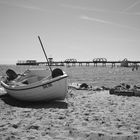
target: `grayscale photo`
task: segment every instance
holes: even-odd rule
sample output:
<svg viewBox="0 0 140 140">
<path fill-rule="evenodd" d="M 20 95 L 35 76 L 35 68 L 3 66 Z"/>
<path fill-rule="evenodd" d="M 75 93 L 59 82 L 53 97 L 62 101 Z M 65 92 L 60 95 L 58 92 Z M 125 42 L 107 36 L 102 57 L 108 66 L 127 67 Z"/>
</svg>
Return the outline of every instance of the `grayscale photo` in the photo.
<svg viewBox="0 0 140 140">
<path fill-rule="evenodd" d="M 140 57 L 139 53 L 140 49 L 140 0 L 0 0 L 0 140 L 140 140 Z"/>
</svg>

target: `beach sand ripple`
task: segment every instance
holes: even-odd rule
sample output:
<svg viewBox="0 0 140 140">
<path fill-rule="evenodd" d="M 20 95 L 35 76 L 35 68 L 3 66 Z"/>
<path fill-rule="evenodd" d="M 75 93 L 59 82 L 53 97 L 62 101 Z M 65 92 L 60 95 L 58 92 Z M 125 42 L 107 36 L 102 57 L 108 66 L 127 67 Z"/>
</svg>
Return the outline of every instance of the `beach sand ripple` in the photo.
<svg viewBox="0 0 140 140">
<path fill-rule="evenodd" d="M 98 91 L 78 90 L 70 89 L 67 98 L 63 101 L 44 102 L 34 103 L 29 103 L 18 101 L 5 94 L 5 91 L 0 89 L 1 93 L 0 94 L 0 140 L 140 140 L 140 97 L 132 97 L 112 95 L 109 94 L 109 91 Z M 61 67 L 69 75 L 68 80 L 69 84 L 74 82 L 79 83 L 86 83 L 94 87 L 99 87 L 103 86 L 111 88 L 123 82 L 131 85 L 140 84 L 140 70 L 132 71 L 131 68 L 127 68 L 117 67 L 113 68 L 107 67 L 82 67 L 76 66 L 78 67 Z M 16 71 L 17 73 L 21 73 L 30 68 L 37 68 L 34 66 L 13 66 L 6 65 L 2 66 L 3 70 L 0 71 L 2 77 L 5 72 L 9 67 Z"/>
<path fill-rule="evenodd" d="M 27 140 L 31 139 L 50 140 L 56 139 L 63 140 L 76 140 L 74 139 L 81 140 L 106 140 L 139 140 L 140 138 L 140 102 L 140 97 L 130 97 L 122 96 L 110 95 L 108 91 L 96 91 L 76 90 L 72 90 L 68 93 L 70 93 L 65 101 L 44 102 L 36 103 L 31 103 L 21 102 L 11 98 L 7 95 L 1 96 L 0 105 L 0 115 L 1 113 L 0 122 L 0 139 L 11 139 L 9 140 L 16 139 Z"/>
</svg>

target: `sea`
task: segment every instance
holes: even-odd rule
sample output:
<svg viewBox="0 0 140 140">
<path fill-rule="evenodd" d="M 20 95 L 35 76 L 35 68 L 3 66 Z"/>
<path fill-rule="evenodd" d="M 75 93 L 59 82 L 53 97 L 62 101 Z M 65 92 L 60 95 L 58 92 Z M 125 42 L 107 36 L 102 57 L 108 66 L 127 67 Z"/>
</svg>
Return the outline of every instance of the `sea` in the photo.
<svg viewBox="0 0 140 140">
<path fill-rule="evenodd" d="M 68 83 L 78 83 L 82 84 L 83 83 L 87 83 L 88 85 L 102 87 L 100 86 L 104 86 L 110 88 L 111 88 L 121 83 L 125 83 L 133 86 L 135 85 L 139 85 L 140 87 L 140 67 L 138 67 L 137 71 L 135 68 L 133 71 L 132 67 L 126 67 L 114 66 L 116 67 L 108 66 L 105 67 L 101 66 L 96 66 L 98 67 L 92 66 L 52 66 L 52 69 L 59 68 L 66 72 L 68 76 Z M 49 67 L 44 65 L 36 66 L 14 65 L 0 65 L 0 77 L 7 75 L 5 73 L 7 69 L 11 69 L 15 71 L 17 73 L 22 73 L 28 69 L 46 69 L 47 72 L 48 70 L 48 75 L 50 74 L 50 70 Z"/>
</svg>

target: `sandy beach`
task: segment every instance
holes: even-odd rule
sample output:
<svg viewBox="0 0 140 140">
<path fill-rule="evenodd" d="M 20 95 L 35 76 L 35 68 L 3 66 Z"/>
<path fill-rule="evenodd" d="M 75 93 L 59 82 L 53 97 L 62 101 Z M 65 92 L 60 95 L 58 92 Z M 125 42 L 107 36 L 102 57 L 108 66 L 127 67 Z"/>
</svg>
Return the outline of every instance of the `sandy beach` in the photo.
<svg viewBox="0 0 140 140">
<path fill-rule="evenodd" d="M 0 140 L 76 140 L 74 139 L 81 140 L 140 140 L 140 97 L 133 97 L 124 96 L 110 95 L 108 90 L 101 91 L 83 90 L 76 90 L 69 87 L 67 98 L 62 101 L 41 102 L 33 103 L 23 102 L 16 100 L 5 94 L 1 90 L 0 99 L 0 115 L 1 113 L 0 122 Z M 71 78 L 73 74 L 69 72 L 70 77 L 68 82 L 76 81 L 76 78 Z M 84 81 L 83 78 L 80 79 Z M 136 75 L 139 73 L 135 73 Z"/>
<path fill-rule="evenodd" d="M 140 0 L 0 0 L 0 140 L 140 140 L 140 48 Z"/>
<path fill-rule="evenodd" d="M 47 139 L 65 139 L 63 140 L 72 139 L 82 139 L 80 140 L 89 139 L 97 140 L 102 139 L 113 139 L 117 140 L 140 139 L 140 103 L 139 105 L 140 99 L 139 97 L 128 97 L 122 96 L 110 95 L 108 91 L 93 91 L 73 90 L 69 90 L 69 96 L 66 100 L 62 101 L 47 102 L 33 103 L 29 103 L 18 101 L 6 95 L 0 96 L 0 111 L 1 115 L 0 122 L 0 139 L 5 140 L 22 139 L 20 140 L 38 139 L 42 140 Z"/>
</svg>

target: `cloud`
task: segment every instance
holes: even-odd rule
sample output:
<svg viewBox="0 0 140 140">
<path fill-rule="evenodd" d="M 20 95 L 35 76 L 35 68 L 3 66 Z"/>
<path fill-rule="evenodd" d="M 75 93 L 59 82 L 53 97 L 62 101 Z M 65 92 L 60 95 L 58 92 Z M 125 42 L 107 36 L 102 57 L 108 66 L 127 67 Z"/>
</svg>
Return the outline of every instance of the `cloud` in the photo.
<svg viewBox="0 0 140 140">
<path fill-rule="evenodd" d="M 89 17 L 87 16 L 81 16 L 80 18 L 85 20 L 98 22 L 108 24 L 112 24 L 112 22 L 106 21 L 101 19 Z"/>
<path fill-rule="evenodd" d="M 104 12 L 105 10 L 93 8 L 95 9 L 93 9 L 80 6 L 76 6 L 68 4 L 61 4 L 62 8 L 63 7 L 74 9 L 84 10 L 89 11 L 93 11 L 100 12 Z M 109 10 L 108 12 L 110 12 Z"/>
<path fill-rule="evenodd" d="M 137 5 L 140 4 L 140 1 L 138 1 L 134 3 L 128 7 L 123 10 L 123 12 L 125 12 L 133 8 Z"/>
<path fill-rule="evenodd" d="M 33 6 L 21 5 L 16 5 L 19 7 L 27 9 L 40 11 L 45 12 L 47 11 L 45 9 Z"/>
<path fill-rule="evenodd" d="M 104 24 L 108 24 L 116 26 L 125 28 L 138 31 L 139 30 L 140 30 L 139 28 L 137 28 L 125 25 L 116 23 L 114 22 L 109 21 L 97 18 L 90 17 L 86 16 L 82 16 L 79 18 L 85 20 L 89 21 L 98 22 Z"/>
<path fill-rule="evenodd" d="M 0 4 L 3 4 L 16 7 L 21 8 L 32 10 L 45 11 L 47 10 L 34 6 L 31 6 L 24 4 L 17 3 L 5 1 L 0 1 Z"/>
<path fill-rule="evenodd" d="M 94 8 L 89 8 L 81 6 L 77 6 L 68 4 L 61 4 L 60 6 L 67 8 L 69 8 L 79 10 L 88 11 L 95 12 L 106 13 L 110 14 L 110 13 L 114 14 L 112 13 L 116 14 L 131 15 L 138 15 L 139 17 L 140 14 L 138 13 L 133 13 L 127 12 L 127 9 L 125 9 L 121 11 L 115 11 L 104 9 L 106 10 L 102 9 Z M 140 2 L 138 2 L 132 5 L 131 4 L 131 8 L 137 4 L 140 3 Z M 130 8 L 129 6 L 128 8 Z"/>
</svg>

